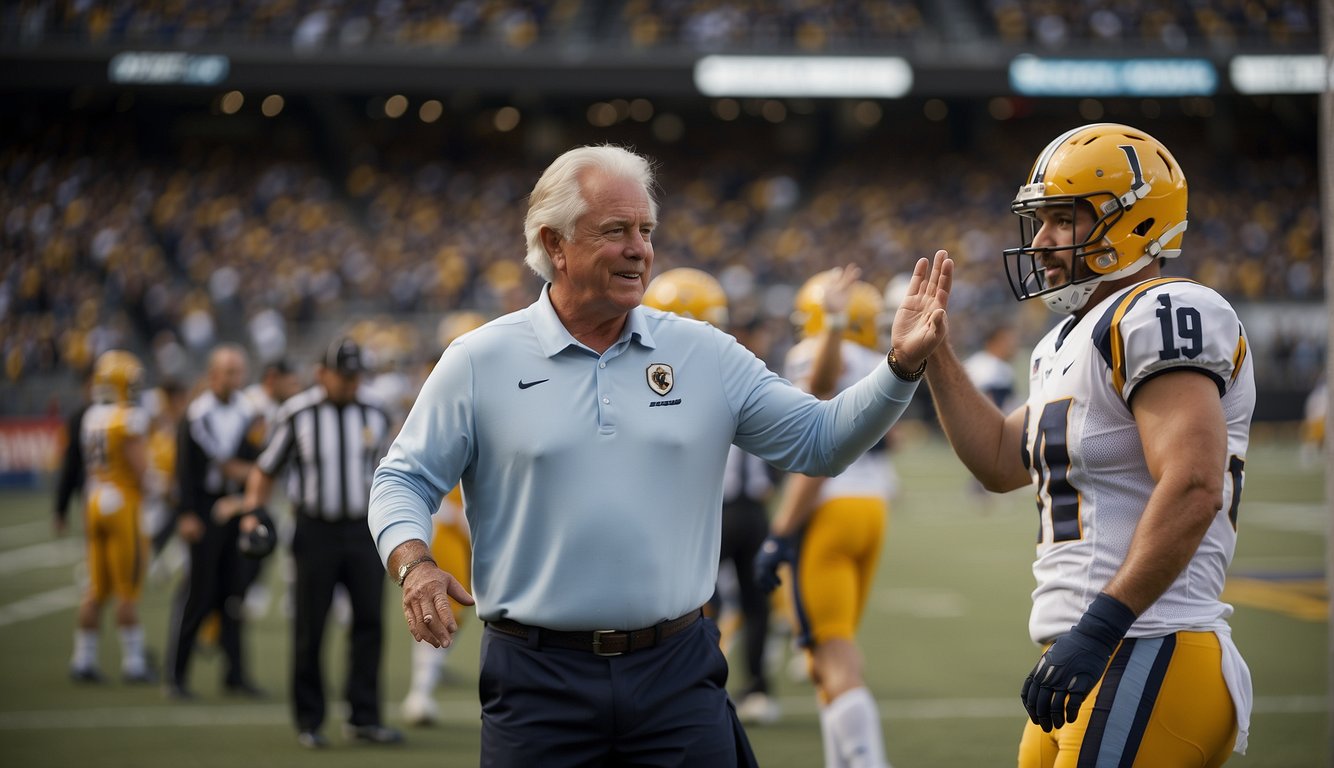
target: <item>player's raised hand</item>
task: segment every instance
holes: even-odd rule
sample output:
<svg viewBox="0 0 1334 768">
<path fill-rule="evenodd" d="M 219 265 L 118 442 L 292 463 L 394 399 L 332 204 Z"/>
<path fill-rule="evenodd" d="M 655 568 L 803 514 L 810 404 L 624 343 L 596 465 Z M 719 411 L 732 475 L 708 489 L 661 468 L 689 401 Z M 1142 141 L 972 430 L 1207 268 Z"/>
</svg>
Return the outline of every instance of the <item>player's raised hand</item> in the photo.
<svg viewBox="0 0 1334 768">
<path fill-rule="evenodd" d="M 830 270 L 833 275 L 833 279 L 826 283 L 820 299 L 821 308 L 827 316 L 834 316 L 841 315 L 846 317 L 851 297 L 851 288 L 860 278 L 862 274 L 861 268 L 855 264 L 850 264 Z"/>
<path fill-rule="evenodd" d="M 954 263 L 945 250 L 938 250 L 930 262 L 925 258 L 917 260 L 906 295 L 896 311 L 890 340 L 900 369 L 912 372 L 917 370 L 947 336 L 946 317 L 954 267 Z"/>
</svg>

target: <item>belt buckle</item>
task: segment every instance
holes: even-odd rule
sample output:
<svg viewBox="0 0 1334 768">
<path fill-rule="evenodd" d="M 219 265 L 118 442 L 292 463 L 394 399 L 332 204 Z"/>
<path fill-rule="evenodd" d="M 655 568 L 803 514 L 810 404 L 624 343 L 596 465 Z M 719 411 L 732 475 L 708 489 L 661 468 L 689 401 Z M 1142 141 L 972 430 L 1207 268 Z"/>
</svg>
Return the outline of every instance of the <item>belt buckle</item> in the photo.
<svg viewBox="0 0 1334 768">
<path fill-rule="evenodd" d="M 603 629 L 605 630 L 596 630 L 592 631 L 592 652 L 596 655 L 604 657 L 613 657 L 623 655 L 624 652 L 605 652 L 601 650 L 603 636 L 614 634 L 619 632 L 619 630 Z"/>
</svg>

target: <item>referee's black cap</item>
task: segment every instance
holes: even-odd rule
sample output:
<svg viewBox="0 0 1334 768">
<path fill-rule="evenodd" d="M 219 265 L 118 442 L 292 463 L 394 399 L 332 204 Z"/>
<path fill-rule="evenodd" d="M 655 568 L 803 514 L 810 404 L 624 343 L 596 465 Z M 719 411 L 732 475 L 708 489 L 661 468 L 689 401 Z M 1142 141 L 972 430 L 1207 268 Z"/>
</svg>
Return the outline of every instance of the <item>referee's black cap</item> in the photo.
<svg viewBox="0 0 1334 768">
<path fill-rule="evenodd" d="M 327 368 L 341 374 L 354 374 L 361 373 L 366 370 L 366 366 L 362 351 L 359 345 L 350 338 L 341 338 L 332 343 L 326 352 L 322 364 Z"/>
</svg>

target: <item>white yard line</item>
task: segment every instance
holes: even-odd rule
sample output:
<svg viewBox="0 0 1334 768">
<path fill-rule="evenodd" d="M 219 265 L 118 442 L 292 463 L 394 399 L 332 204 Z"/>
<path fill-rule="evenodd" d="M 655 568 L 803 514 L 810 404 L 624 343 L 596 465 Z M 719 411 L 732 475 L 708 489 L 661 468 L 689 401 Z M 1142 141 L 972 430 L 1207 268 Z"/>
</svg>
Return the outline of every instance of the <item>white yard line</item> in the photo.
<svg viewBox="0 0 1334 768">
<path fill-rule="evenodd" d="M 83 558 L 85 554 L 85 546 L 81 537 L 68 537 L 56 540 L 40 543 L 0 552 L 0 576 L 29 571 L 41 568 L 67 566 Z"/>
<path fill-rule="evenodd" d="M 290 709 L 282 704 L 242 705 L 171 704 L 165 702 L 160 706 L 17 711 L 0 713 L 0 731 L 66 730 L 71 729 L 236 726 L 290 726 Z M 1023 717 L 1022 709 L 1012 697 L 1003 698 L 975 699 L 878 700 L 882 720 L 1019 719 Z M 1256 714 L 1318 714 L 1327 711 L 1327 698 L 1320 695 L 1256 697 L 1254 707 Z M 441 701 L 439 713 L 440 721 L 459 724 L 478 724 L 479 706 L 473 702 Z M 789 696 L 778 699 L 785 716 L 814 716 L 816 710 L 813 696 Z M 340 717 L 336 709 L 329 714 L 332 721 Z"/>
<path fill-rule="evenodd" d="M 81 592 L 78 587 L 70 585 L 31 596 L 10 604 L 0 606 L 0 627 L 9 625 L 70 609 L 78 604 Z"/>
</svg>

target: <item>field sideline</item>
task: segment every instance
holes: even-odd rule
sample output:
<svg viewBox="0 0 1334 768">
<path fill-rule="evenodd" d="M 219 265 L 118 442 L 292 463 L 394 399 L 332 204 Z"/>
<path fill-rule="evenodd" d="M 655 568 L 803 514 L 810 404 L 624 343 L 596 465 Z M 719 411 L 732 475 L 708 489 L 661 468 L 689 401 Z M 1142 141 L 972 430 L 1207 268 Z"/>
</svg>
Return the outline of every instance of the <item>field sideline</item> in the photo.
<svg viewBox="0 0 1334 768">
<path fill-rule="evenodd" d="M 260 704 L 225 698 L 220 693 L 221 666 L 216 656 L 196 659 L 190 680 L 200 699 L 187 705 L 167 703 L 156 688 L 74 686 L 66 677 L 82 548 L 77 531 L 61 540 L 52 539 L 48 491 L 0 491 L 0 739 L 3 765 L 174 768 L 222 766 L 468 766 L 477 764 L 476 662 L 480 624 L 470 619 L 450 660 L 450 682 L 439 692 L 444 722 L 432 729 L 407 729 L 408 743 L 398 748 L 349 747 L 338 733 L 336 715 L 325 726 L 334 748 L 313 754 L 297 747 L 286 702 L 288 630 L 277 604 L 249 629 L 247 648 L 256 680 L 273 694 Z M 1037 653 L 1025 634 L 1035 520 L 1030 492 L 991 497 L 985 506 L 970 492 L 962 468 L 938 439 L 906 430 L 895 459 L 905 487 L 892 512 L 880 569 L 861 635 L 872 690 L 880 701 L 890 759 L 896 767 L 1012 766 L 1024 714 L 1016 693 Z M 1233 635 L 1252 669 L 1257 699 L 1249 754 L 1230 763 L 1245 768 L 1301 768 L 1327 765 L 1327 598 L 1324 587 L 1326 506 L 1322 467 L 1303 467 L 1293 440 L 1266 434 L 1252 445 L 1240 518 L 1240 542 L 1226 597 L 1236 605 Z M 797 768 L 820 765 L 822 752 L 810 685 L 776 674 L 785 718 L 777 725 L 749 730 L 762 765 Z M 390 724 L 402 725 L 396 708 L 407 688 L 409 643 L 393 589 L 387 584 L 386 710 Z M 144 616 L 149 644 L 160 652 L 166 642 L 166 609 L 174 582 L 154 581 L 145 592 Z M 332 699 L 340 689 L 345 646 L 334 631 L 324 659 Z M 114 681 L 120 656 L 108 613 L 104 619 L 101 662 Z M 274 559 L 265 571 L 270 585 L 280 592 L 282 562 Z"/>
</svg>

